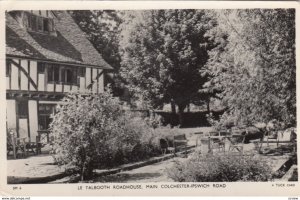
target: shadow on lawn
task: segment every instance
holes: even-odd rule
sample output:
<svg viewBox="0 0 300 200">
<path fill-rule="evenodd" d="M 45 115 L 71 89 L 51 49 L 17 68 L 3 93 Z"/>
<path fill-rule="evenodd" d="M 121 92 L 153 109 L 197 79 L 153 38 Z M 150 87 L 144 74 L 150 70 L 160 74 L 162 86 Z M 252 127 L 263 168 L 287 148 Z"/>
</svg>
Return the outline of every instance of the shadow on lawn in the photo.
<svg viewBox="0 0 300 200">
<path fill-rule="evenodd" d="M 159 173 L 136 173 L 132 174 L 128 173 L 123 173 L 119 174 L 111 175 L 108 176 L 96 178 L 94 181 L 97 182 L 111 182 L 118 183 L 131 181 L 135 181 L 147 179 L 154 178 L 161 176 L 161 174 Z"/>
</svg>

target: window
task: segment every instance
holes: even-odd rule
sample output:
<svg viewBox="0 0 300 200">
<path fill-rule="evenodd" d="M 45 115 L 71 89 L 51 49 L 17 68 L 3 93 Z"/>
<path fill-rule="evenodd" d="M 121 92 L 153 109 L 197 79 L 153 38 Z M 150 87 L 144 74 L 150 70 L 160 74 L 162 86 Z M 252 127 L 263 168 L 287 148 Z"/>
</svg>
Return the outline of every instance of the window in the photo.
<svg viewBox="0 0 300 200">
<path fill-rule="evenodd" d="M 49 126 L 52 121 L 51 115 L 54 114 L 55 114 L 55 104 L 39 104 L 38 113 L 38 118 L 39 130 L 48 130 Z"/>
<path fill-rule="evenodd" d="M 37 28 L 38 26 L 37 30 L 39 31 L 43 31 L 43 18 L 41 17 L 37 17 L 38 19 L 38 24 Z"/>
<path fill-rule="evenodd" d="M 28 101 L 21 101 L 17 102 L 17 104 L 18 108 L 17 108 L 19 119 L 29 118 L 28 117 Z"/>
<path fill-rule="evenodd" d="M 61 82 L 65 83 L 69 83 L 70 84 L 75 83 L 76 85 L 76 79 L 77 77 L 76 70 L 69 68 L 64 67 L 63 69 L 62 67 L 62 77 Z"/>
<path fill-rule="evenodd" d="M 10 77 L 11 71 L 11 63 L 7 61 L 6 62 L 6 77 Z"/>
<path fill-rule="evenodd" d="M 50 64 L 47 66 L 48 74 L 48 82 L 58 82 L 60 81 L 59 76 L 60 71 L 59 66 L 59 65 L 54 64 Z"/>
<path fill-rule="evenodd" d="M 30 29 L 35 31 L 36 29 L 37 31 L 37 20 L 38 20 L 37 16 L 33 15 L 30 15 L 28 19 L 29 19 L 29 23 L 30 27 L 29 26 Z"/>
<path fill-rule="evenodd" d="M 48 33 L 54 31 L 54 23 L 52 18 L 45 17 L 36 15 L 32 13 L 26 12 L 25 11 L 23 18 L 23 25 L 28 28 L 27 29 L 31 31 Z"/>
<path fill-rule="evenodd" d="M 81 66 L 78 70 L 78 76 L 83 77 L 85 77 L 86 68 L 82 67 Z"/>
<path fill-rule="evenodd" d="M 46 18 L 44 18 L 43 21 L 43 30 L 49 32 L 49 20 Z"/>
<path fill-rule="evenodd" d="M 74 85 L 78 84 L 77 76 L 78 72 L 78 68 L 74 67 L 67 66 L 55 64 L 46 64 L 45 62 L 45 64 L 47 68 L 48 78 L 48 82 L 51 83 L 66 84 L 74 84 Z"/>
<path fill-rule="evenodd" d="M 45 73 L 45 63 L 38 62 L 37 66 L 38 64 L 37 68 L 39 69 L 37 69 L 39 74 L 40 73 Z"/>
</svg>

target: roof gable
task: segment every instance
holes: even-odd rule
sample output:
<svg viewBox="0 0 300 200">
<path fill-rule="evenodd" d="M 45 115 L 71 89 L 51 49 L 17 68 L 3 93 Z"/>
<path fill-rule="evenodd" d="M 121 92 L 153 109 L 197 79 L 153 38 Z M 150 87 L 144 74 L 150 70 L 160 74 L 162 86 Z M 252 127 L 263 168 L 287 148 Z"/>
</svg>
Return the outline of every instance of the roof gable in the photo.
<svg viewBox="0 0 300 200">
<path fill-rule="evenodd" d="M 56 32 L 56 36 L 34 32 L 27 31 L 26 28 L 22 27 L 18 21 L 14 18 L 12 16 L 10 12 L 6 14 L 6 55 L 16 56 L 53 61 L 96 66 L 106 69 L 112 69 L 110 65 L 106 63 L 102 57 L 93 46 L 68 13 L 64 11 L 52 11 L 54 15 L 54 21 Z"/>
</svg>

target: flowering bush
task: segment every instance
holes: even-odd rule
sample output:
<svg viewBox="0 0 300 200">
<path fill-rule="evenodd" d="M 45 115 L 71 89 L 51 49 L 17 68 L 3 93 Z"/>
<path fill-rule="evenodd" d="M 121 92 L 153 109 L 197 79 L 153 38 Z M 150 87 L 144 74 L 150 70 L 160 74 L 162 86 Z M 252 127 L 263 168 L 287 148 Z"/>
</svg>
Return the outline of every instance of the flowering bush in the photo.
<svg viewBox="0 0 300 200">
<path fill-rule="evenodd" d="M 251 156 L 243 156 L 221 155 L 212 155 L 208 157 L 202 156 L 201 154 L 197 154 L 190 159 L 184 162 L 176 162 L 174 166 L 168 171 L 168 176 L 175 181 L 180 182 L 222 182 L 245 181 L 269 181 L 272 177 L 271 168 L 267 164 L 267 163 Z"/>
<path fill-rule="evenodd" d="M 95 95 L 83 96 L 79 94 L 71 94 L 64 98 L 61 105 L 57 107 L 57 112 L 53 117 L 53 121 L 50 126 L 51 134 L 55 137 L 54 144 L 55 158 L 57 163 L 65 165 L 68 168 L 73 168 L 81 174 L 81 180 L 91 178 L 93 169 L 100 168 L 110 167 L 137 160 L 144 159 L 159 153 L 159 149 L 158 140 L 154 130 L 150 127 L 140 118 L 135 116 L 130 112 L 123 111 L 120 101 L 112 96 L 108 91 L 100 95 Z"/>
</svg>

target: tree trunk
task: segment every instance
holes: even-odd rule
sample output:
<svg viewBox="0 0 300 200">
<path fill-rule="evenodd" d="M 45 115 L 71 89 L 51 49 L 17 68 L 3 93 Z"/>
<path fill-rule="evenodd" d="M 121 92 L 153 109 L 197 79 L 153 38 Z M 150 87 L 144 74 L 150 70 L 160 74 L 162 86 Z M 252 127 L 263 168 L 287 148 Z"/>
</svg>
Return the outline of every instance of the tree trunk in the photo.
<svg viewBox="0 0 300 200">
<path fill-rule="evenodd" d="M 184 110 L 186 106 L 187 105 L 178 105 L 178 109 L 179 123 L 180 127 L 184 126 L 183 125 L 184 120 L 183 117 Z"/>
<path fill-rule="evenodd" d="M 207 112 L 210 113 L 210 99 L 208 97 L 207 102 Z"/>
<path fill-rule="evenodd" d="M 172 114 L 176 114 L 176 105 L 174 101 L 175 100 L 171 100 L 171 108 Z"/>
<path fill-rule="evenodd" d="M 171 114 L 172 112 L 171 117 L 171 121 L 170 119 L 171 127 L 172 127 L 176 125 L 176 105 L 173 99 L 171 101 Z"/>
</svg>

